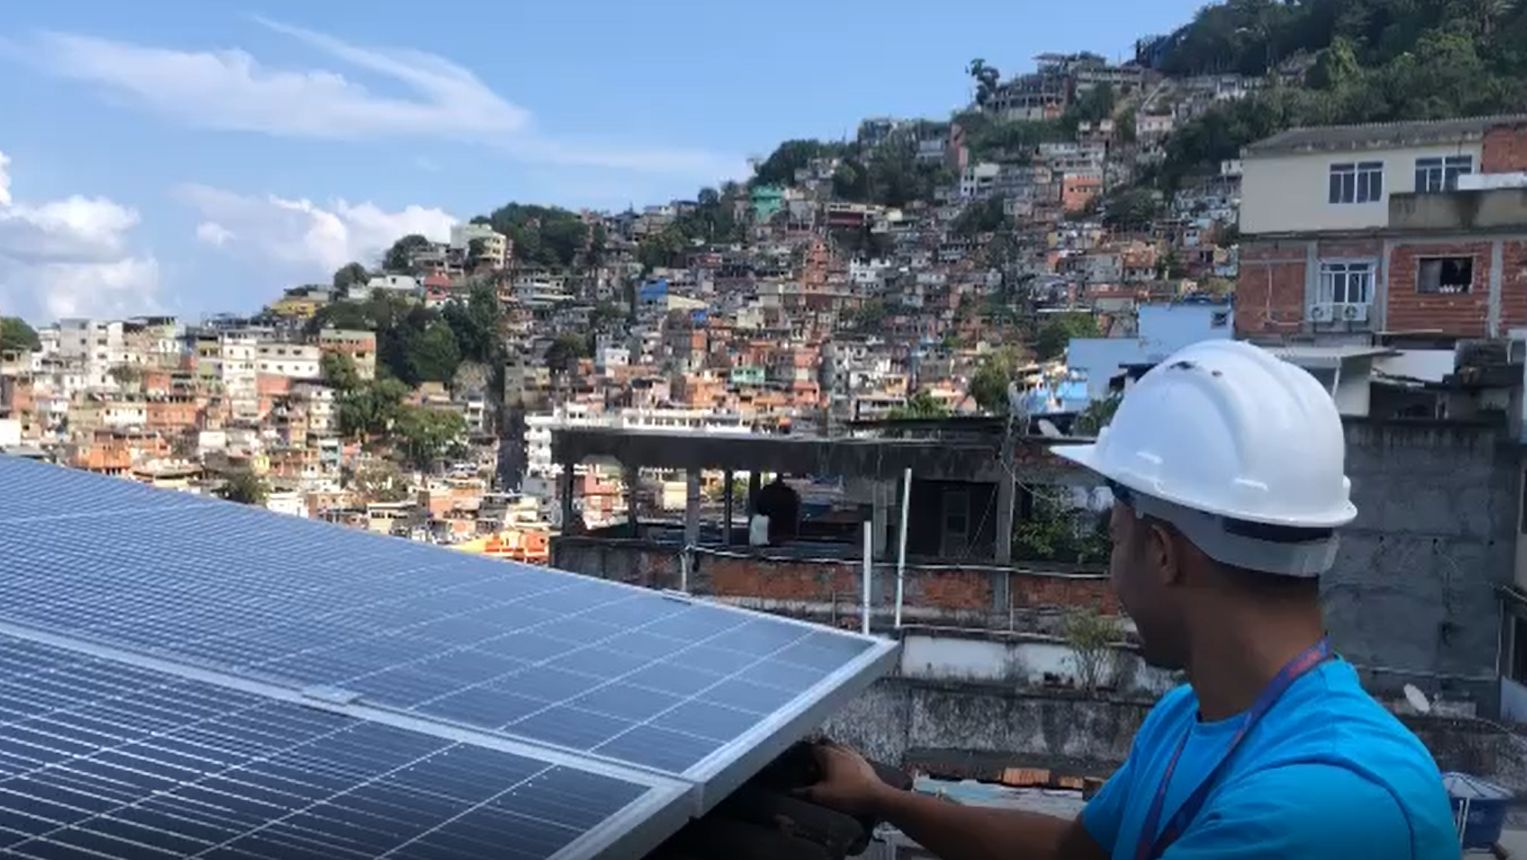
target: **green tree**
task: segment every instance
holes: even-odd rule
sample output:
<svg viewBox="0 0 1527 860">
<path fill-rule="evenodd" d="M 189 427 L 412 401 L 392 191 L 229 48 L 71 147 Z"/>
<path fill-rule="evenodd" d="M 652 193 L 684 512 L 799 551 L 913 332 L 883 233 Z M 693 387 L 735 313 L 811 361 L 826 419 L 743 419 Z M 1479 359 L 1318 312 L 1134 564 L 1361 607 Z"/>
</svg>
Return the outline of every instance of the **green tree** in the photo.
<svg viewBox="0 0 1527 860">
<path fill-rule="evenodd" d="M 483 363 L 492 363 L 501 351 L 501 340 L 500 329 L 502 312 L 495 289 L 491 285 L 479 284 L 472 287 L 466 300 L 455 299 L 445 305 L 441 312 L 442 318 L 449 327 L 459 345 L 461 357 L 467 360 Z"/>
<path fill-rule="evenodd" d="M 864 201 L 868 195 L 868 172 L 864 165 L 855 159 L 850 158 L 843 161 L 835 169 L 832 180 L 833 193 L 836 198 L 848 201 Z"/>
<path fill-rule="evenodd" d="M 139 367 L 128 364 L 116 364 L 109 369 L 108 374 L 119 386 L 129 386 L 134 385 L 141 381 L 143 374 Z"/>
<path fill-rule="evenodd" d="M 481 264 L 486 251 L 486 240 L 480 237 L 469 239 L 465 266 L 468 271 L 474 270 Z"/>
<path fill-rule="evenodd" d="M 411 263 L 411 256 L 421 250 L 428 248 L 431 244 L 430 240 L 421 234 L 409 234 L 397 240 L 383 257 L 383 268 L 391 272 L 413 272 L 414 268 Z"/>
<path fill-rule="evenodd" d="M 1009 410 L 1008 388 L 1022 359 L 1021 350 L 1007 345 L 985 359 L 972 377 L 969 390 L 970 395 L 983 410 L 993 415 L 1006 415 Z"/>
<path fill-rule="evenodd" d="M 1114 230 L 1131 230 L 1142 231 L 1150 228 L 1160 211 L 1161 204 L 1157 191 L 1143 187 L 1125 188 L 1107 196 L 1100 205 L 1104 224 Z"/>
<path fill-rule="evenodd" d="M 591 356 L 592 352 L 587 337 L 573 333 L 564 333 L 556 337 L 546 352 L 544 358 L 546 366 L 555 372 L 569 373 L 576 369 L 579 360 Z"/>
<path fill-rule="evenodd" d="M 834 157 L 847 154 L 851 148 L 847 145 L 808 139 L 795 139 L 782 142 L 763 162 L 756 166 L 752 182 L 761 185 L 795 185 L 795 171 L 806 166 L 814 159 L 824 157 Z"/>
<path fill-rule="evenodd" d="M 910 396 L 904 405 L 892 408 L 886 416 L 891 420 L 938 419 L 948 417 L 950 411 L 925 389 L 919 389 Z"/>
<path fill-rule="evenodd" d="M 1036 341 L 1035 348 L 1039 357 L 1044 360 L 1052 360 L 1062 355 L 1072 338 L 1100 337 L 1096 319 L 1088 313 L 1069 312 L 1050 317 L 1040 329 Z"/>
<path fill-rule="evenodd" d="M 384 378 L 362 383 L 342 394 L 338 400 L 338 415 L 341 434 L 348 438 L 357 439 L 363 442 L 386 433 L 397 414 L 403 399 L 408 393 L 408 386 L 396 379 Z"/>
<path fill-rule="evenodd" d="M 1002 198 L 993 197 L 969 203 L 951 225 L 951 232 L 958 236 L 970 238 L 984 233 L 996 232 L 1008 226 L 1008 220 L 1004 212 Z"/>
<path fill-rule="evenodd" d="M 422 470 L 427 470 L 464 437 L 466 430 L 465 420 L 459 412 L 404 405 L 400 407 L 393 424 L 392 432 L 409 463 Z"/>
<path fill-rule="evenodd" d="M 217 495 L 222 499 L 247 505 L 262 506 L 268 496 L 268 490 L 264 481 L 248 469 L 239 469 L 225 474 L 222 486 L 217 491 Z"/>
<path fill-rule="evenodd" d="M 1000 73 L 997 68 L 987 64 L 984 59 L 977 58 L 970 61 L 966 68 L 966 72 L 976 83 L 975 101 L 978 106 L 984 107 L 988 102 L 998 87 L 1000 79 Z"/>
<path fill-rule="evenodd" d="M 1089 405 L 1074 421 L 1071 436 L 1094 437 L 1111 422 L 1122 400 L 1122 394 L 1114 394 L 1102 400 L 1092 401 Z"/>
<path fill-rule="evenodd" d="M 1075 608 L 1067 614 L 1065 625 L 1065 640 L 1072 650 L 1072 662 L 1076 672 L 1078 686 L 1087 691 L 1095 691 L 1111 681 L 1116 668 L 1117 654 L 1112 647 L 1122 637 L 1117 619 L 1101 615 L 1093 608 Z"/>
<path fill-rule="evenodd" d="M 426 381 L 447 382 L 452 378 L 462 358 L 461 349 L 450 326 L 443 321 L 436 319 L 412 336 L 407 342 L 406 348 L 409 371 L 408 379 L 415 384 Z"/>
<path fill-rule="evenodd" d="M 14 350 L 29 351 L 34 351 L 40 348 L 41 342 L 36 332 L 32 327 L 19 317 L 0 317 L 0 351 Z"/>
<path fill-rule="evenodd" d="M 1029 516 L 1014 523 L 1014 558 L 1032 561 L 1049 561 L 1081 564 L 1096 563 L 1106 560 L 1111 550 L 1106 528 L 1106 517 L 1070 504 L 1049 492 L 1034 491 Z"/>
<path fill-rule="evenodd" d="M 331 352 L 323 355 L 320 362 L 321 376 L 327 384 L 342 396 L 356 389 L 362 383 L 352 356 L 343 353 Z"/>
<path fill-rule="evenodd" d="M 646 271 L 661 267 L 672 267 L 681 263 L 683 254 L 688 244 L 684 235 L 675 226 L 670 226 L 659 232 L 644 237 L 639 244 L 637 256 Z"/>
<path fill-rule="evenodd" d="M 561 208 L 511 202 L 494 210 L 485 220 L 494 230 L 505 235 L 513 242 L 515 260 L 532 264 L 550 266 L 568 266 L 588 247 L 589 227 L 578 214 Z"/>
<path fill-rule="evenodd" d="M 333 287 L 337 290 L 345 290 L 355 284 L 364 284 L 370 279 L 370 275 L 365 266 L 357 262 L 350 262 L 334 272 L 332 279 Z"/>
</svg>

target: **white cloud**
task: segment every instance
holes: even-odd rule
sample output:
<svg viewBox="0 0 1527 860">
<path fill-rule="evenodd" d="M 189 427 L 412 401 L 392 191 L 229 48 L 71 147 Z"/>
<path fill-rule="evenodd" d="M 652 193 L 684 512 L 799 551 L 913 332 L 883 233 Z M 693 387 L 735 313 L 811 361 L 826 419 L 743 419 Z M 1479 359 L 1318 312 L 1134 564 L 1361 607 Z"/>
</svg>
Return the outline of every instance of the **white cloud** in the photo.
<svg viewBox="0 0 1527 860">
<path fill-rule="evenodd" d="M 198 240 L 220 248 L 233 238 L 232 232 L 216 222 L 208 221 L 199 224 L 196 229 L 196 236 Z"/>
<path fill-rule="evenodd" d="M 10 190 L 9 158 L 0 152 L 0 309 L 36 320 L 75 315 L 114 315 L 149 310 L 156 306 L 160 267 L 152 256 L 137 256 L 129 249 L 128 234 L 139 222 L 138 212 L 105 198 L 74 195 L 63 199 L 35 203 L 15 200 Z"/>
<path fill-rule="evenodd" d="M 352 139 L 375 135 L 411 135 L 475 139 L 514 132 L 526 126 L 528 113 L 497 96 L 470 72 L 442 59 L 417 52 L 360 49 L 319 34 L 275 24 L 267 24 L 340 59 L 401 84 L 410 91 L 412 98 L 393 98 L 377 94 L 341 74 L 324 70 L 269 69 L 243 50 L 179 51 L 74 34 L 48 33 L 40 36 L 42 65 L 63 76 L 97 84 L 110 93 L 190 125 L 289 136 Z"/>
<path fill-rule="evenodd" d="M 190 126 L 309 138 L 356 139 L 375 137 L 444 138 L 482 143 L 515 158 L 538 163 L 684 175 L 710 181 L 742 173 L 742 160 L 693 149 L 631 148 L 560 140 L 534 128 L 530 112 L 500 96 L 472 72 L 441 57 L 412 49 L 361 47 L 321 33 L 255 17 L 259 24 L 303 43 L 326 56 L 408 91 L 405 97 L 385 96 L 347 75 L 331 70 L 271 68 L 243 50 L 176 50 L 70 33 L 40 33 L 34 49 L 25 52 L 38 66 L 54 74 L 95 85 L 106 94 Z"/>
<path fill-rule="evenodd" d="M 323 206 L 306 199 L 245 195 L 204 185 L 186 185 L 179 190 L 179 196 L 205 219 L 197 228 L 197 239 L 226 250 L 279 263 L 308 278 L 322 278 L 350 261 L 373 263 L 401 236 L 416 232 L 442 242 L 457 219 L 439 208 L 411 205 L 397 211 L 387 211 L 371 202 L 351 203 L 340 198 Z"/>
</svg>

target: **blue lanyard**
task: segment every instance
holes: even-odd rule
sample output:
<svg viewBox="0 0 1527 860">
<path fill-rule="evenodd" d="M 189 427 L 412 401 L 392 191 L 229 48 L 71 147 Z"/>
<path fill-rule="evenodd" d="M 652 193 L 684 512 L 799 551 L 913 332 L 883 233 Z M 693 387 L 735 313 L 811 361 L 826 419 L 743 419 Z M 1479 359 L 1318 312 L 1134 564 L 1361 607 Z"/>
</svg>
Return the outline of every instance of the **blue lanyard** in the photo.
<svg viewBox="0 0 1527 860">
<path fill-rule="evenodd" d="M 1324 637 L 1318 642 L 1299 654 L 1281 668 L 1269 684 L 1258 696 L 1231 740 L 1222 758 L 1186 800 L 1157 836 L 1168 787 L 1191 733 L 1191 727 L 1184 732 L 1168 764 L 1141 830 L 1135 854 L 1136 860 L 1155 860 L 1183 833 L 1204 804 L 1211 788 L 1247 734 L 1272 707 L 1294 682 L 1333 656 L 1328 639 Z"/>
</svg>

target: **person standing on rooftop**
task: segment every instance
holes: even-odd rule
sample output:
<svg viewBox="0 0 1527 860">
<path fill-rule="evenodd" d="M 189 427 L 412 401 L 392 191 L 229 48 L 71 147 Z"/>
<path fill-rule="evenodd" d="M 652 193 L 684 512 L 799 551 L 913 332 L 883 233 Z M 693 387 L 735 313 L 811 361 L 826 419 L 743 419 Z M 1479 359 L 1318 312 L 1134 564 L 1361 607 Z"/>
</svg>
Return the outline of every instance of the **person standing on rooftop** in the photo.
<svg viewBox="0 0 1527 860">
<path fill-rule="evenodd" d="M 1450 808 L 1435 762 L 1416 737 L 1362 690 L 1355 669 L 1334 653 L 1324 632 L 1317 580 L 1337 555 L 1337 529 L 1357 517 L 1344 471 L 1344 435 L 1331 396 L 1307 373 L 1246 342 L 1214 341 L 1188 346 L 1140 379 L 1095 444 L 1056 446 L 1055 452 L 1099 474 L 1112 489 L 1110 578 L 1123 606 L 1136 624 L 1144 658 L 1154 666 L 1186 671 L 1190 683 L 1165 695 L 1146 718 L 1124 763 L 1074 821 L 1022 812 L 965 807 L 885 786 L 856 752 L 831 744 L 816 748 L 823 778 L 801 792 L 809 799 L 846 812 L 881 815 L 944 860 L 1075 858 L 1090 860 L 1242 860 L 1366 858 L 1436 860 L 1461 856 Z"/>
</svg>

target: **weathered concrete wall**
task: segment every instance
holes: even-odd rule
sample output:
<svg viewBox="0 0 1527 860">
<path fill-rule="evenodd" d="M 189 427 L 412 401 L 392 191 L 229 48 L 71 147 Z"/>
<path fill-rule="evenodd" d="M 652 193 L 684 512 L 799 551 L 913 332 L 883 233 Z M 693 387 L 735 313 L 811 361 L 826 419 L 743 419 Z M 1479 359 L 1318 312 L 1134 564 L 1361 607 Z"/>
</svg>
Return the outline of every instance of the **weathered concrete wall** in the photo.
<svg viewBox="0 0 1527 860">
<path fill-rule="evenodd" d="M 1044 767 L 1060 761 L 1088 775 L 1107 776 L 1127 757 L 1132 741 L 1153 702 L 1142 699 L 1099 699 L 1057 692 L 1027 693 L 1003 686 L 930 681 L 893 677 L 881 679 L 834 715 L 822 730 L 831 737 L 861 749 L 876 759 L 901 764 L 913 750 L 999 754 Z M 1458 770 L 1481 775 L 1517 792 L 1527 791 L 1527 742 L 1487 723 L 1474 720 L 1412 717 L 1402 718 L 1429 748 L 1442 771 Z"/>
<path fill-rule="evenodd" d="M 823 727 L 827 735 L 862 749 L 879 760 L 901 763 L 910 750 L 929 749 L 1011 754 L 1043 761 L 1067 760 L 1085 763 L 1106 774 L 1123 761 L 1151 703 L 1145 700 L 1104 700 L 1059 693 L 1027 694 L 1002 686 L 915 680 L 896 677 L 882 679 L 842 709 Z"/>
<path fill-rule="evenodd" d="M 1373 690 L 1388 691 L 1410 681 L 1430 693 L 1472 696 L 1482 702 L 1494 702 L 1499 608 L 1495 587 L 1513 581 L 1519 454 L 1503 440 L 1504 429 L 1472 425 L 1347 423 L 1347 467 L 1360 516 L 1344 533 L 1336 567 L 1321 580 L 1329 629 L 1342 656 L 1368 670 L 1364 678 Z"/>
</svg>

